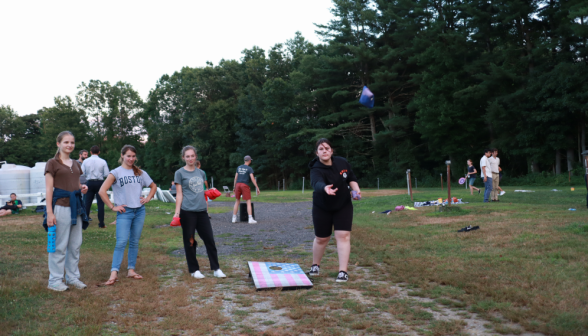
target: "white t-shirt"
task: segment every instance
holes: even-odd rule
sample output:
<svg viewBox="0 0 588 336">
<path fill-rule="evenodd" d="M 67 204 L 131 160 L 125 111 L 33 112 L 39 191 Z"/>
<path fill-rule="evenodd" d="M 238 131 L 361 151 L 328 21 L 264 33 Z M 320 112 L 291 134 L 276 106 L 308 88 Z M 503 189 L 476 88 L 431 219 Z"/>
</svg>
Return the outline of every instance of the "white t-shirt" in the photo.
<svg viewBox="0 0 588 336">
<path fill-rule="evenodd" d="M 142 174 L 139 176 L 135 176 L 133 169 L 126 169 L 120 166 L 110 172 L 115 178 L 115 183 L 113 183 L 112 187 L 114 195 L 114 203 L 117 205 L 125 205 L 129 208 L 139 208 L 143 206 L 140 202 L 142 189 L 149 186 L 153 181 L 147 173 L 142 170 Z"/>
<path fill-rule="evenodd" d="M 490 166 L 492 174 L 493 173 L 494 173 L 498 174 L 499 172 L 500 159 L 498 157 L 494 158 L 492 155 L 489 159 L 488 157 L 488 162 Z"/>
<path fill-rule="evenodd" d="M 485 169 L 488 174 L 488 177 L 492 178 L 491 173 L 491 169 L 488 160 L 488 159 L 485 155 L 481 158 L 480 163 L 480 170 L 481 176 L 482 178 L 486 177 L 486 174 L 484 174 L 484 170 L 483 167 L 486 167 L 486 169 Z"/>
</svg>

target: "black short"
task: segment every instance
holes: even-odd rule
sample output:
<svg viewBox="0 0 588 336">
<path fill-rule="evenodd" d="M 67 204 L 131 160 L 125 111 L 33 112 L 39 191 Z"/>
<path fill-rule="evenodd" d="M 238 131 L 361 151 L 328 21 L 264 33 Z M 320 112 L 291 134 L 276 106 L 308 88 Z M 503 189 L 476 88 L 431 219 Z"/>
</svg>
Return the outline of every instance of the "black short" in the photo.
<svg viewBox="0 0 588 336">
<path fill-rule="evenodd" d="M 327 211 L 315 206 L 313 206 L 312 212 L 315 235 L 320 238 L 325 238 L 331 236 L 333 227 L 335 231 L 351 231 L 353 216 L 353 207 L 350 201 L 349 203 L 339 210 L 333 211 Z"/>
</svg>

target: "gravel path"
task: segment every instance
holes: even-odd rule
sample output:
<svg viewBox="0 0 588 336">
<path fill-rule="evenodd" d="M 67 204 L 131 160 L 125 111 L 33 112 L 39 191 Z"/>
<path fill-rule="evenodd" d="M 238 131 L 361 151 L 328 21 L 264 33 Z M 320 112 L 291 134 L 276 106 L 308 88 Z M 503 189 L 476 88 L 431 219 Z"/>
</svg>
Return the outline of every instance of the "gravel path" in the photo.
<svg viewBox="0 0 588 336">
<path fill-rule="evenodd" d="M 306 250 L 311 250 L 314 237 L 311 212 L 312 202 L 300 202 L 296 203 L 254 203 L 256 224 L 250 224 L 243 222 L 231 223 L 232 211 L 218 214 L 211 214 L 211 223 L 214 231 L 215 241 L 219 255 L 237 254 L 243 251 L 258 251 L 264 248 L 286 248 L 304 245 Z M 225 202 L 215 201 L 209 203 L 209 207 L 232 207 L 235 202 Z M 197 255 L 206 256 L 206 250 L 200 243 L 197 248 Z M 182 248 L 172 252 L 178 255 L 185 255 L 183 248 Z"/>
</svg>

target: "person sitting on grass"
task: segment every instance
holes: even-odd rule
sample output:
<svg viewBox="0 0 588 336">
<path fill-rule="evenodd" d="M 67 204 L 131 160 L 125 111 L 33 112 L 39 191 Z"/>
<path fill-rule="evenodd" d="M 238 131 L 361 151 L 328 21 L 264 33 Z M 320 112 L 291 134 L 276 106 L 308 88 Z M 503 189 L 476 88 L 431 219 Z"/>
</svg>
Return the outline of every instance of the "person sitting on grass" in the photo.
<svg viewBox="0 0 588 336">
<path fill-rule="evenodd" d="M 473 195 L 473 191 L 474 189 L 478 191 L 478 194 L 480 194 L 480 189 L 476 187 L 474 187 L 474 183 L 477 177 L 477 171 L 475 167 L 474 167 L 471 159 L 467 159 L 468 169 L 468 173 L 467 175 L 469 179 L 469 183 L 471 194 L 472 195 Z"/>
<path fill-rule="evenodd" d="M 11 192 L 10 196 L 11 200 L 7 202 L 6 201 L 6 205 L 0 208 L 0 217 L 13 214 L 18 214 L 20 210 L 21 208 L 22 210 L 22 203 L 21 201 L 16 199 L 16 194 Z"/>
</svg>

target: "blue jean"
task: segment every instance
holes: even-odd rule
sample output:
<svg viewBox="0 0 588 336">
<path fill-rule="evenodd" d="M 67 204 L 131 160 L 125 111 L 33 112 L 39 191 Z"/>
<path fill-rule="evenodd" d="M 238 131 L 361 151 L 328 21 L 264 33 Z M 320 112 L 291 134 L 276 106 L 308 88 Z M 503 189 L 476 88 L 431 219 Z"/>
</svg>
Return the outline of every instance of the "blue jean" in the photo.
<svg viewBox="0 0 588 336">
<path fill-rule="evenodd" d="M 484 183 L 485 190 L 484 195 L 484 202 L 489 202 L 489 198 L 492 191 L 493 190 L 492 179 L 491 177 L 487 177 L 486 181 Z"/>
<path fill-rule="evenodd" d="M 117 213 L 116 224 L 116 243 L 113 256 L 111 271 L 119 271 L 122 260 L 124 255 L 124 251 L 128 242 L 129 247 L 128 252 L 128 269 L 135 269 L 139 246 L 139 242 L 143 227 L 146 213 L 144 205 L 139 208 L 131 208 L 125 207 L 126 213 Z"/>
</svg>

